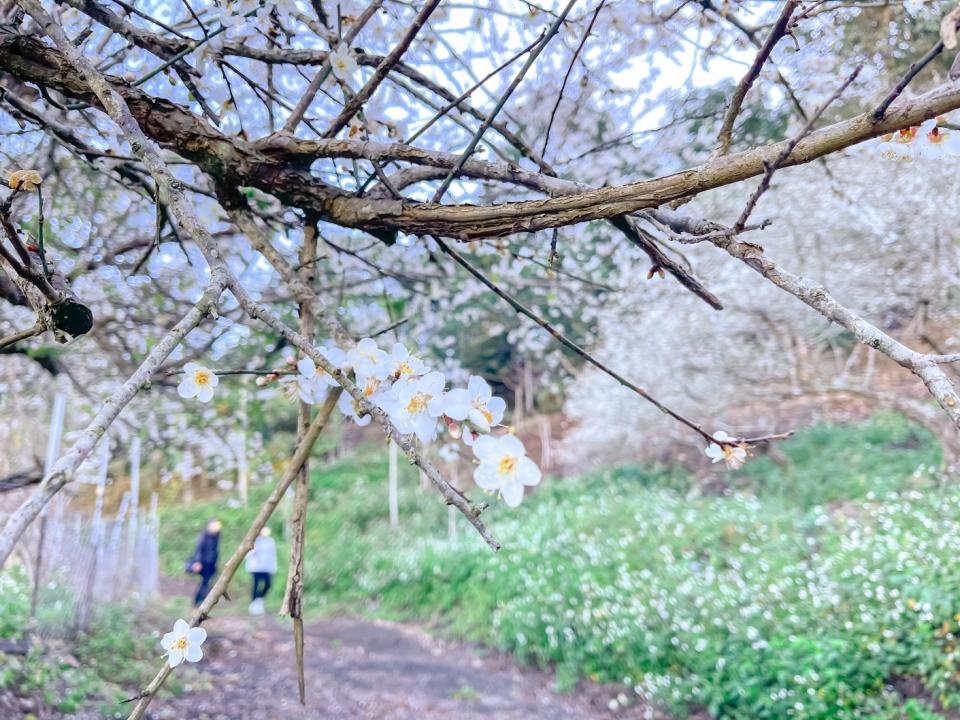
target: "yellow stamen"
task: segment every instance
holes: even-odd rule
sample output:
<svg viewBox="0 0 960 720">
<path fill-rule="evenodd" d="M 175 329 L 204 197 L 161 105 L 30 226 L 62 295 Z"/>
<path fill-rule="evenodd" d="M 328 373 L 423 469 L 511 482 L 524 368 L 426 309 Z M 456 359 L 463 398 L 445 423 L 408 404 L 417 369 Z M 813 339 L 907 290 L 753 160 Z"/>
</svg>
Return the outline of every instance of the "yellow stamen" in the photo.
<svg viewBox="0 0 960 720">
<path fill-rule="evenodd" d="M 432 398 L 432 396 L 422 392 L 417 392 L 410 401 L 406 409 L 409 414 L 416 414 L 425 411 L 429 402 Z"/>
<path fill-rule="evenodd" d="M 185 636 L 174 641 L 171 647 L 171 650 L 185 650 L 187 647 L 187 640 Z"/>
<path fill-rule="evenodd" d="M 504 475 L 515 475 L 518 459 L 517 457 L 508 455 L 503 457 L 500 461 L 498 467 L 498 473 Z"/>
<path fill-rule="evenodd" d="M 493 415 L 487 408 L 484 404 L 478 402 L 474 404 L 474 409 L 478 410 L 485 419 L 488 425 L 493 425 Z"/>
<path fill-rule="evenodd" d="M 206 371 L 202 370 L 196 370 L 194 376 L 195 384 L 200 385 L 205 385 L 209 383 L 210 379 L 210 373 Z"/>
</svg>

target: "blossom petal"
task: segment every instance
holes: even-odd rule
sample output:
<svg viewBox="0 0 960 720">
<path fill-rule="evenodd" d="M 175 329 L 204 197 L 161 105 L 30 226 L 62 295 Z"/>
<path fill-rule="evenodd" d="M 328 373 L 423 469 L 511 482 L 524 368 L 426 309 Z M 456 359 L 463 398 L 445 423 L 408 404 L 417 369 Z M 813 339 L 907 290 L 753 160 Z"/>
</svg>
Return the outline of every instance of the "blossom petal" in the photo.
<svg viewBox="0 0 960 720">
<path fill-rule="evenodd" d="M 486 403 L 487 410 L 491 413 L 492 417 L 491 425 L 499 425 L 502 421 L 506 408 L 506 404 L 505 400 L 499 397 L 491 397 Z"/>
<path fill-rule="evenodd" d="M 539 484 L 542 477 L 541 470 L 534 461 L 527 457 L 523 457 L 518 460 L 516 471 L 516 478 L 518 482 L 524 485 L 533 486 Z"/>
<path fill-rule="evenodd" d="M 526 451 L 521 440 L 511 433 L 498 438 L 500 453 L 513 455 L 518 457 L 526 455 Z"/>
<path fill-rule="evenodd" d="M 499 440 L 491 436 L 485 435 L 476 439 L 473 445 L 473 451 L 475 456 L 483 463 L 497 463 L 501 455 Z"/>
<path fill-rule="evenodd" d="M 298 395 L 301 401 L 306 404 L 314 404 L 316 400 L 313 393 L 313 387 L 310 385 L 302 382 L 298 384 Z"/>
<path fill-rule="evenodd" d="M 474 480 L 478 487 L 487 490 L 497 490 L 500 486 L 497 472 L 493 466 L 486 464 L 481 464 L 474 470 Z"/>
<path fill-rule="evenodd" d="M 475 375 L 471 375 L 468 381 L 467 388 L 471 398 L 478 398 L 485 400 L 491 397 L 492 393 L 491 388 L 484 378 Z"/>
<path fill-rule="evenodd" d="M 501 488 L 501 492 L 504 502 L 510 507 L 518 507 L 522 502 L 524 495 L 523 485 L 518 482 L 510 482 Z"/>
<path fill-rule="evenodd" d="M 308 379 L 313 378 L 317 371 L 316 365 L 312 358 L 305 356 L 298 361 L 297 366 L 298 372 L 306 378 Z"/>
<path fill-rule="evenodd" d="M 445 394 L 443 407 L 444 413 L 452 419 L 458 421 L 462 421 L 467 418 L 470 408 L 470 397 L 467 390 L 459 388 L 455 388 Z"/>
<path fill-rule="evenodd" d="M 190 399 L 196 397 L 198 392 L 198 388 L 192 379 L 181 381 L 177 389 L 179 396 L 186 399 Z"/>
<path fill-rule="evenodd" d="M 209 402 L 212 398 L 214 394 L 214 388 L 208 385 L 198 388 L 196 396 L 199 401 L 203 403 Z"/>
<path fill-rule="evenodd" d="M 432 371 L 421 378 L 418 384 L 420 391 L 434 396 L 438 396 L 442 393 L 446 383 L 445 376 L 441 373 L 437 371 Z"/>
<path fill-rule="evenodd" d="M 470 408 L 468 414 L 468 418 L 471 424 L 479 431 L 483 433 L 489 433 L 491 428 L 490 424 L 483 412 L 476 408 Z"/>
<path fill-rule="evenodd" d="M 198 646 L 206 640 L 207 636 L 207 631 L 201 627 L 193 627 L 188 630 L 186 634 L 187 640 L 189 644 Z"/>
<path fill-rule="evenodd" d="M 203 656 L 202 648 L 198 645 L 188 645 L 185 652 L 185 659 L 190 662 L 199 662 Z"/>
</svg>

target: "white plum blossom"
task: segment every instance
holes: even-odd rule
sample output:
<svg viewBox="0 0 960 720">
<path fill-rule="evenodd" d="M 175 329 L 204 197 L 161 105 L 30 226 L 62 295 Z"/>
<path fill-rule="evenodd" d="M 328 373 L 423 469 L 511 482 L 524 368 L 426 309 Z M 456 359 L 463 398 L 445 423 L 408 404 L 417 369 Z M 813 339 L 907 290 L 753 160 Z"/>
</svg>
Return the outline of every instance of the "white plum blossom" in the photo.
<svg viewBox="0 0 960 720">
<path fill-rule="evenodd" d="M 208 368 L 197 363 L 189 362 L 183 368 L 184 375 L 178 386 L 178 394 L 185 399 L 197 398 L 201 402 L 205 403 L 210 401 L 219 382 L 218 378 L 214 372 Z"/>
<path fill-rule="evenodd" d="M 326 396 L 328 388 L 338 386 L 337 382 L 326 370 L 316 365 L 311 357 L 302 357 L 297 364 L 298 374 L 295 380 L 298 395 L 304 403 L 311 404 L 321 402 Z M 345 352 L 334 346 L 319 349 L 320 353 L 333 365 L 339 368 L 345 361 Z"/>
<path fill-rule="evenodd" d="M 362 427 L 368 425 L 372 419 L 369 414 L 362 414 L 358 402 L 346 392 L 342 392 L 337 404 L 339 409 L 345 418 L 351 419 L 357 426 Z"/>
<path fill-rule="evenodd" d="M 736 443 L 734 438 L 730 437 L 725 431 L 716 431 L 712 437 L 724 444 L 712 443 L 705 449 L 705 454 L 711 459 L 712 463 L 716 463 L 723 460 L 729 469 L 736 469 L 742 466 L 746 462 L 747 456 L 746 448 L 742 445 Z"/>
<path fill-rule="evenodd" d="M 389 374 L 396 379 L 409 379 L 427 372 L 427 368 L 425 364 L 421 359 L 410 353 L 408 349 L 402 343 L 396 342 L 393 347 L 388 357 L 389 367 Z"/>
<path fill-rule="evenodd" d="M 352 79 L 357 71 L 358 67 L 355 56 L 351 48 L 345 43 L 341 43 L 329 56 L 333 74 L 343 82 L 347 82 Z"/>
<path fill-rule="evenodd" d="M 172 632 L 166 633 L 161 640 L 161 646 L 165 650 L 169 665 L 172 669 L 185 661 L 196 663 L 201 660 L 203 656 L 201 646 L 208 634 L 205 629 L 198 627 L 191 628 L 185 620 L 179 619 L 175 622 Z"/>
<path fill-rule="evenodd" d="M 399 431 L 403 433 L 414 433 L 423 442 L 429 442 L 436 436 L 437 426 L 437 419 L 443 415 L 445 376 L 441 373 L 433 371 L 413 381 L 395 383 L 384 397 L 382 405 Z"/>
<path fill-rule="evenodd" d="M 231 27 L 244 22 L 247 14 L 258 9 L 261 6 L 259 0 L 227 0 L 220 8 L 219 16 L 221 24 L 226 27 Z"/>
<path fill-rule="evenodd" d="M 883 136 L 878 146 L 881 158 L 889 160 L 902 161 L 912 161 L 917 155 L 915 141 L 917 134 L 917 127 L 903 129 Z"/>
<path fill-rule="evenodd" d="M 369 376 L 364 378 L 360 378 L 358 385 L 365 398 L 376 405 L 380 405 L 384 396 L 389 391 L 390 387 L 388 382 L 372 376 Z"/>
<path fill-rule="evenodd" d="M 918 131 L 919 143 L 918 154 L 925 159 L 942 159 L 948 157 L 960 155 L 960 132 L 938 126 L 938 120 L 934 118 L 928 120 L 921 124 Z"/>
<path fill-rule="evenodd" d="M 475 430 L 481 433 L 489 433 L 492 427 L 498 425 L 502 420 L 507 405 L 502 398 L 492 396 L 490 385 L 480 376 L 471 376 L 468 381 L 467 389 L 454 389 L 448 392 L 444 401 L 444 413 L 452 419 L 461 422 L 466 421 Z M 465 437 L 471 435 L 467 433 Z"/>
<path fill-rule="evenodd" d="M 473 453 L 480 462 L 474 473 L 474 480 L 479 487 L 485 490 L 498 492 L 508 506 L 517 507 L 522 501 L 524 494 L 524 486 L 535 486 L 541 481 L 541 471 L 533 461 L 527 457 L 523 443 L 514 435 L 508 434 L 498 437 L 485 435 L 478 438 L 473 445 Z"/>
<path fill-rule="evenodd" d="M 346 362 L 354 369 L 359 383 L 364 379 L 372 377 L 384 381 L 390 374 L 390 365 L 387 354 L 377 346 L 376 342 L 370 338 L 363 338 L 346 354 Z"/>
<path fill-rule="evenodd" d="M 960 132 L 941 126 L 942 118 L 933 118 L 927 120 L 919 126 L 911 126 L 883 136 L 878 146 L 880 156 L 884 159 L 899 161 L 910 161 L 918 159 L 933 160 L 960 156 Z"/>
</svg>

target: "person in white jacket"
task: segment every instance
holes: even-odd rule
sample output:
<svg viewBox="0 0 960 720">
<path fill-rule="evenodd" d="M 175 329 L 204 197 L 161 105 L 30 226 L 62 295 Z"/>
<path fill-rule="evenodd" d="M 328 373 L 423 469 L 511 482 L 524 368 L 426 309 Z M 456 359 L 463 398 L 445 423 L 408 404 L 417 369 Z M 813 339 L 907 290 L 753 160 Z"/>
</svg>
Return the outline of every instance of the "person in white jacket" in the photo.
<svg viewBox="0 0 960 720">
<path fill-rule="evenodd" d="M 254 547 L 245 559 L 245 569 L 252 574 L 252 601 L 249 608 L 250 615 L 259 615 L 264 613 L 263 599 L 271 587 L 272 577 L 277 572 L 277 562 L 276 545 L 269 528 L 265 527 L 261 531 L 255 542 Z"/>
</svg>

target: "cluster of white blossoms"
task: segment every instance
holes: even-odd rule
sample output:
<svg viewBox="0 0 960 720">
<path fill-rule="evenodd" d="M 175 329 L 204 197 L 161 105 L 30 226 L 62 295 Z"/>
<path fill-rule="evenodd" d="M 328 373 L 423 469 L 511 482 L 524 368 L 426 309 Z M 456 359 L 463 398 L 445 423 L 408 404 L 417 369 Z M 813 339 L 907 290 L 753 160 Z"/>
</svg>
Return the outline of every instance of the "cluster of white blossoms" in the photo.
<svg viewBox="0 0 960 720">
<path fill-rule="evenodd" d="M 401 343 L 395 343 L 389 351 L 381 349 L 373 338 L 364 338 L 347 352 L 331 344 L 316 349 L 332 367 L 349 375 L 351 371 L 364 400 L 386 413 L 390 421 L 401 433 L 414 435 L 424 444 L 434 441 L 445 426 L 452 437 L 471 447 L 478 464 L 474 474 L 475 483 L 484 490 L 498 494 L 509 507 L 516 507 L 523 500 L 524 487 L 539 484 L 541 471 L 527 455 L 522 442 L 512 434 L 497 436 L 491 434 L 502 422 L 506 408 L 505 400 L 494 396 L 488 383 L 480 376 L 470 376 L 466 388 L 446 389 L 446 378 L 442 373 L 432 370 Z M 338 386 L 338 381 L 308 356 L 296 363 L 297 373 L 281 380 L 290 390 L 291 395 L 308 404 L 324 402 L 330 389 Z M 178 391 L 181 396 L 209 402 L 219 379 L 212 370 L 196 363 L 187 363 Z M 338 399 L 338 409 L 360 427 L 369 424 L 372 419 L 365 404 L 345 392 Z"/>
<path fill-rule="evenodd" d="M 919 126 L 911 126 L 882 136 L 877 146 L 883 159 L 905 162 L 917 160 L 933 160 L 960 156 L 960 132 L 942 125 L 944 118 L 934 118 L 926 121 Z"/>
</svg>

